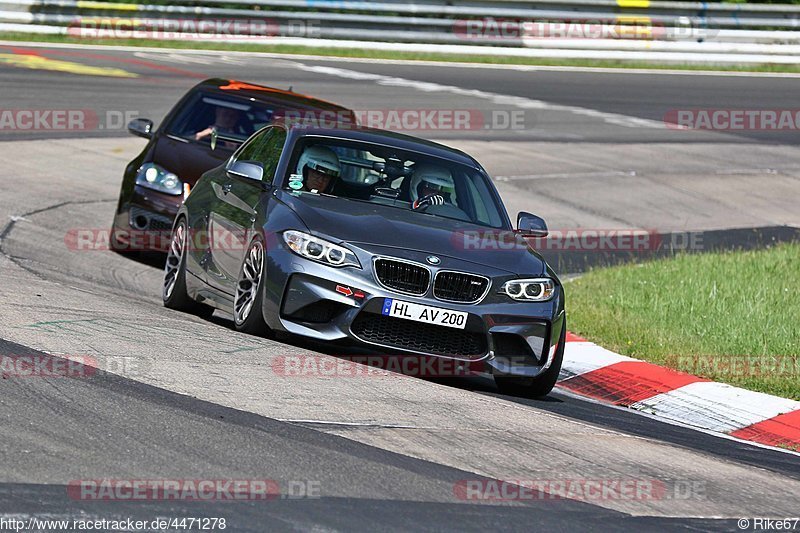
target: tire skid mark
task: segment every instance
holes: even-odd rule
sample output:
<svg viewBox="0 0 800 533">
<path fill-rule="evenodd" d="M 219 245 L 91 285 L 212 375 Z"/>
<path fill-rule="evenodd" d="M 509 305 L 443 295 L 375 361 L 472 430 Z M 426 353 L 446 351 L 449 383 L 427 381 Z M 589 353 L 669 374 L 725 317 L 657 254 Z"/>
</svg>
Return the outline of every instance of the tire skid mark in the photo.
<svg viewBox="0 0 800 533">
<path fill-rule="evenodd" d="M 4 245 L 5 240 L 14 228 L 17 222 L 25 220 L 31 216 L 60 208 L 69 205 L 87 205 L 111 202 L 117 200 L 77 200 L 75 201 L 66 201 L 30 211 L 22 214 L 12 216 L 9 222 L 5 225 L 0 233 L 0 254 L 8 259 L 15 265 L 38 278 L 42 280 L 52 281 L 37 271 L 27 266 L 22 262 L 25 258 L 13 256 L 6 251 Z"/>
<path fill-rule="evenodd" d="M 185 328 L 180 325 L 176 327 L 153 324 L 144 324 L 123 320 L 111 319 L 103 317 L 94 317 L 81 319 L 42 321 L 14 326 L 18 328 L 42 330 L 49 333 L 80 337 L 95 336 L 99 333 L 112 335 L 116 339 L 124 339 L 130 341 L 141 341 L 141 333 L 150 333 L 159 332 L 168 338 L 174 336 L 176 332 L 185 332 Z M 267 341 L 262 339 L 255 339 L 251 342 L 246 342 L 237 346 L 221 340 L 214 332 L 207 332 L 196 330 L 192 332 L 194 340 L 208 345 L 215 353 L 228 354 L 245 351 L 255 351 L 272 345 Z"/>
</svg>

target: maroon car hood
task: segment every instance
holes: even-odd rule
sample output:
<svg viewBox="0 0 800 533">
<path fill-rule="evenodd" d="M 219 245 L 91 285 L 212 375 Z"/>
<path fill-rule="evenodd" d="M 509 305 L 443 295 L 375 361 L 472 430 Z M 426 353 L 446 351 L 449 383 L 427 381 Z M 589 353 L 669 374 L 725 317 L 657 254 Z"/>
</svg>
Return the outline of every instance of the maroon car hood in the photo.
<svg viewBox="0 0 800 533">
<path fill-rule="evenodd" d="M 225 163 L 233 151 L 218 145 L 213 152 L 207 147 L 192 143 L 187 143 L 175 140 L 163 134 L 157 142 L 153 159 L 167 170 L 174 173 L 184 182 L 193 186 L 202 174 Z"/>
</svg>

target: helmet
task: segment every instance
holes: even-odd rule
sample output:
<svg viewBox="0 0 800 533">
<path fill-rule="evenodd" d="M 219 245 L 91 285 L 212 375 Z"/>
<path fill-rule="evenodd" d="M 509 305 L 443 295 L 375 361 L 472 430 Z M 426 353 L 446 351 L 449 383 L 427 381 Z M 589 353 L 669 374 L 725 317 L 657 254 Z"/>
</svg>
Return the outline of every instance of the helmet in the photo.
<svg viewBox="0 0 800 533">
<path fill-rule="evenodd" d="M 451 174 L 448 169 L 439 166 L 427 164 L 417 164 L 414 169 L 410 185 L 410 193 L 412 201 L 416 201 L 420 197 L 419 192 L 420 185 L 424 182 L 427 187 L 438 190 L 445 188 L 449 189 L 448 194 L 454 192 L 454 181 Z"/>
<path fill-rule="evenodd" d="M 341 172 L 341 167 L 338 157 L 334 151 L 324 146 L 311 146 L 305 149 L 298 162 L 297 173 L 304 176 L 304 169 L 307 165 L 311 169 L 335 178 L 340 176 Z"/>
</svg>

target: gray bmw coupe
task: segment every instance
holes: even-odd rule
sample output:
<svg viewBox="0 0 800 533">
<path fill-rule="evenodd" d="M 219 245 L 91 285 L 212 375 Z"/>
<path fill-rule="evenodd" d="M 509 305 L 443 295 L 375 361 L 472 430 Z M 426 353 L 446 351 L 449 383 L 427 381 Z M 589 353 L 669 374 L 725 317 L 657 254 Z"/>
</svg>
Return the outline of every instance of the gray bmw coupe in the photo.
<svg viewBox="0 0 800 533">
<path fill-rule="evenodd" d="M 547 395 L 556 382 L 562 361 L 566 329 L 563 287 L 556 275 L 524 237 L 542 237 L 548 232 L 541 218 L 521 212 L 515 230 L 490 177 L 477 161 L 463 152 L 432 142 L 390 132 L 361 128 L 327 129 L 275 123 L 256 132 L 223 165 L 204 174 L 181 207 L 174 222 L 163 287 L 163 301 L 168 308 L 208 315 L 216 308 L 231 312 L 237 329 L 252 334 L 289 333 L 324 342 L 345 342 L 404 357 L 435 357 L 484 366 L 504 392 L 535 397 Z"/>
</svg>

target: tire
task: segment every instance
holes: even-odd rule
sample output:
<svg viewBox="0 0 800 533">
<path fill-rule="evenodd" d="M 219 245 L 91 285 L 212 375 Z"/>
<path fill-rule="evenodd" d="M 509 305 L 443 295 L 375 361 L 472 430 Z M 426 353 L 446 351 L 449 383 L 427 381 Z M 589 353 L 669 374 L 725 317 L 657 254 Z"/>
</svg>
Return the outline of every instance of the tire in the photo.
<svg viewBox="0 0 800 533">
<path fill-rule="evenodd" d="M 550 367 L 544 373 L 532 378 L 503 375 L 495 375 L 494 380 L 500 392 L 504 394 L 529 398 L 541 398 L 547 396 L 552 390 L 557 382 L 562 365 L 565 346 L 566 333 L 567 329 L 565 319 L 562 329 L 556 353 Z"/>
<path fill-rule="evenodd" d="M 263 315 L 263 305 L 265 289 L 266 250 L 263 240 L 256 238 L 251 242 L 243 259 L 238 276 L 233 311 L 235 327 L 238 331 L 258 336 L 271 337 L 273 333 L 267 325 Z"/>
<path fill-rule="evenodd" d="M 164 269 L 164 281 L 162 287 L 162 299 L 165 307 L 199 316 L 203 318 L 210 318 L 214 311 L 212 307 L 207 306 L 196 301 L 189 296 L 186 289 L 186 271 L 185 267 L 186 261 L 186 245 L 187 227 L 185 219 L 181 218 L 173 229 Z"/>
</svg>

